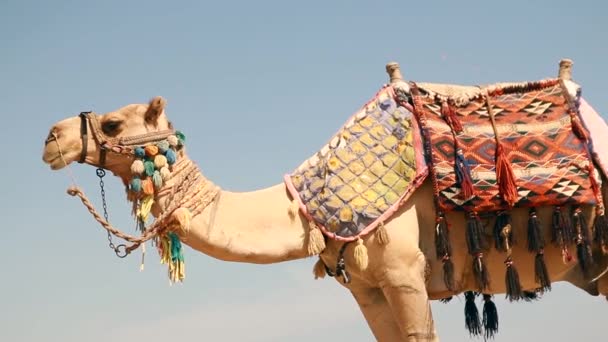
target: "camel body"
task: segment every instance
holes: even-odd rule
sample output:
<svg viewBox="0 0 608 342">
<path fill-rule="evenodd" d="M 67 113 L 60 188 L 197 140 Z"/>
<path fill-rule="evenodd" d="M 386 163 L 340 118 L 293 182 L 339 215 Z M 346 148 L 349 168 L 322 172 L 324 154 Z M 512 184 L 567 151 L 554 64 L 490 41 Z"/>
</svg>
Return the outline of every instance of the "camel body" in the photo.
<svg viewBox="0 0 608 342">
<path fill-rule="evenodd" d="M 465 234 L 450 234 L 453 254 L 455 289 L 449 290 L 444 283 L 441 262 L 435 255 L 435 203 L 431 179 L 426 179 L 383 225 L 390 243 L 379 243 L 377 235 L 369 234 L 362 239 L 367 249 L 368 263 L 364 270 L 357 267 L 353 254 L 356 244 L 349 244 L 343 250 L 344 242 L 328 239 L 319 257 L 330 272 L 335 271 L 337 261 L 342 255 L 350 280 L 347 284 L 342 277 L 336 276 L 336 281 L 352 293 L 376 339 L 380 341 L 437 341 L 438 337 L 435 330 L 429 300 L 444 299 L 464 292 L 478 290 L 471 268 L 472 258 L 467 252 Z M 311 224 L 305 216 L 289 214 L 293 198 L 282 183 L 262 190 L 242 193 L 223 191 L 185 223 L 178 210 L 167 212 L 171 205 L 170 196 L 161 190 L 155 197 L 152 213 L 155 217 L 168 216 L 170 222 L 167 226 L 178 235 L 181 241 L 192 248 L 210 256 L 227 261 L 266 264 L 310 257 Z M 102 143 L 92 134 L 82 137 L 82 120 L 77 116 L 59 122 L 53 126 L 44 150 L 43 159 L 53 169 L 61 169 L 83 156 L 86 164 L 104 167 L 128 184 L 132 176 L 131 165 L 134 157 L 126 154 L 108 152 L 101 161 Z M 158 96 L 146 104 L 132 104 L 102 115 L 95 115 L 100 130 L 106 137 L 115 138 L 126 137 L 173 129 L 165 114 L 165 101 Z M 593 295 L 608 295 L 608 276 L 601 276 L 595 281 L 590 281 L 607 269 L 608 259 L 596 250 L 593 267 L 587 275 L 583 274 L 575 261 L 564 262 L 561 248 L 548 244 L 543 251 L 551 282 L 566 281 Z M 524 242 L 513 245 L 512 256 L 518 267 L 520 282 L 524 290 L 535 291 L 539 285 L 534 276 L 534 254 L 529 253 Z M 505 253 L 491 249 L 483 256 L 492 281 L 483 294 L 505 294 Z M 512 225 L 515 236 L 525 237 L 529 215 L 527 209 L 517 208 L 512 211 Z M 465 232 L 466 223 L 463 213 L 446 213 L 453 232 Z M 551 222 L 552 208 L 546 207 L 537 209 L 539 220 Z M 180 185 L 179 170 L 163 184 L 163 188 L 168 189 Z M 593 206 L 582 206 L 591 226 L 595 212 Z M 178 161 L 190 161 L 184 149 L 178 152 Z M 550 231 L 546 228 L 543 232 L 546 242 L 551 240 Z M 325 271 L 316 268 L 316 276 L 322 276 Z M 399 81 L 399 75 L 392 74 L 393 81 Z M 212 184 L 201 175 L 204 184 Z"/>
</svg>

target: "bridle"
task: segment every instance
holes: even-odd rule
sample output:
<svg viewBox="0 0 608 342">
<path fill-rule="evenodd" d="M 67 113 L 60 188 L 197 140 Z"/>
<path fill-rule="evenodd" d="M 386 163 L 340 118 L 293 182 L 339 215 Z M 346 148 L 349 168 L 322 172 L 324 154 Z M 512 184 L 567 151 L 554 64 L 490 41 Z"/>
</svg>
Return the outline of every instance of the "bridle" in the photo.
<svg viewBox="0 0 608 342">
<path fill-rule="evenodd" d="M 145 144 L 154 143 L 165 139 L 171 135 L 175 134 L 175 131 L 171 129 L 155 132 L 151 132 L 133 136 L 117 138 L 108 137 L 103 131 L 96 115 L 90 111 L 79 113 L 80 123 L 80 136 L 82 147 L 78 163 L 84 163 L 88 154 L 89 128 L 95 142 L 98 146 L 99 150 L 99 160 L 95 174 L 99 177 L 99 183 L 105 222 L 109 224 L 109 217 L 107 209 L 107 204 L 105 196 L 105 184 L 103 179 L 106 174 L 105 170 L 106 156 L 108 151 L 119 154 L 134 156 L 134 147 Z M 118 257 L 123 258 L 127 256 L 135 245 L 130 247 L 123 244 L 115 245 L 112 239 L 112 234 L 117 235 L 108 230 L 107 235 L 109 246 L 115 253 Z"/>
<path fill-rule="evenodd" d="M 80 135 L 82 144 L 82 148 L 78 162 L 84 164 L 88 152 L 89 128 L 92 136 L 99 149 L 99 157 L 98 168 L 105 169 L 106 155 L 108 151 L 119 154 L 129 155 L 133 156 L 133 151 L 136 146 L 141 145 L 158 142 L 165 139 L 171 135 L 175 134 L 175 130 L 171 129 L 141 134 L 132 136 L 116 138 L 107 136 L 103 131 L 97 115 L 89 111 L 79 113 L 80 123 Z"/>
</svg>

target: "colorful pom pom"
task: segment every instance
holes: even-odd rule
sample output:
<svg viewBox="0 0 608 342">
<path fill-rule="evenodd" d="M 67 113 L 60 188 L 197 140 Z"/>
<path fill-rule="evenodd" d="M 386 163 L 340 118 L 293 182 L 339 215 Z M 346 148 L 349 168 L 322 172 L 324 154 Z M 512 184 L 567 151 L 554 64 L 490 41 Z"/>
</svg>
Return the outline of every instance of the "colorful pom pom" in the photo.
<svg viewBox="0 0 608 342">
<path fill-rule="evenodd" d="M 171 173 L 168 167 L 166 166 L 162 168 L 161 167 L 160 172 L 161 176 L 165 182 L 171 177 Z"/>
<path fill-rule="evenodd" d="M 135 156 L 139 158 L 143 158 L 145 155 L 145 151 L 143 147 L 136 147 L 134 150 L 134 152 Z"/>
<path fill-rule="evenodd" d="M 159 170 L 155 171 L 152 177 L 152 179 L 154 186 L 156 189 L 160 189 L 162 187 L 163 183 L 163 180 Z"/>
<path fill-rule="evenodd" d="M 131 180 L 130 184 L 131 190 L 137 193 L 141 191 L 142 189 L 141 179 L 137 177 L 135 177 Z"/>
<path fill-rule="evenodd" d="M 166 141 L 162 141 L 158 142 L 156 146 L 158 147 L 160 153 L 164 154 L 169 148 L 169 142 L 165 140 Z"/>
<path fill-rule="evenodd" d="M 145 173 L 147 176 L 151 176 L 153 175 L 155 170 L 154 163 L 153 161 L 147 160 L 143 162 L 145 171 Z"/>
<path fill-rule="evenodd" d="M 145 152 L 148 157 L 153 157 L 158 154 L 159 148 L 155 145 L 149 145 L 145 147 Z"/>
<path fill-rule="evenodd" d="M 185 144 L 186 140 L 186 138 L 184 134 L 180 131 L 176 131 L 176 134 L 175 134 L 178 139 L 178 145 L 182 146 L 183 145 Z"/>
<path fill-rule="evenodd" d="M 172 135 L 168 137 L 167 136 L 167 140 L 170 146 L 176 147 L 178 145 L 179 141 L 177 137 L 178 136 Z"/>
<path fill-rule="evenodd" d="M 165 156 L 169 165 L 173 165 L 176 161 L 176 155 L 174 151 L 170 149 L 166 151 Z"/>
<path fill-rule="evenodd" d="M 141 187 L 144 194 L 149 195 L 153 195 L 154 193 L 154 186 L 152 181 L 150 178 L 146 178 L 141 181 Z"/>
<path fill-rule="evenodd" d="M 167 165 L 167 158 L 163 155 L 157 155 L 154 159 L 154 164 L 156 168 L 156 169 L 160 170 L 162 168 Z"/>
<path fill-rule="evenodd" d="M 144 164 L 142 160 L 141 160 L 138 159 L 134 161 L 131 166 L 131 173 L 134 175 L 140 175 L 145 171 Z"/>
</svg>

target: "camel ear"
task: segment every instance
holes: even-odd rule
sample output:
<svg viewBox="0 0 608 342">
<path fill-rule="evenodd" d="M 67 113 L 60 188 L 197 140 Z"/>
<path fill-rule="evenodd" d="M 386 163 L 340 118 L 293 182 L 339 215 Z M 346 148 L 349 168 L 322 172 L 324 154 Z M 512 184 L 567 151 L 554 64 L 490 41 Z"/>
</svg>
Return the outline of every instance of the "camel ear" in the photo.
<svg viewBox="0 0 608 342">
<path fill-rule="evenodd" d="M 145 114 L 145 121 L 149 124 L 156 125 L 159 117 L 164 111 L 166 104 L 166 100 L 159 96 L 158 96 L 151 99 L 147 110 Z"/>
</svg>

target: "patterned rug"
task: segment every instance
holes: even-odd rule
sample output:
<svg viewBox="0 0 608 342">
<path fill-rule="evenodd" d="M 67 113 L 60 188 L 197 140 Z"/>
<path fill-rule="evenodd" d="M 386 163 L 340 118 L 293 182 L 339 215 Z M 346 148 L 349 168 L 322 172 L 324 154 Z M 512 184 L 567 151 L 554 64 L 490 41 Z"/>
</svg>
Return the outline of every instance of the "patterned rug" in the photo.
<svg viewBox="0 0 608 342">
<path fill-rule="evenodd" d="M 485 96 L 480 94 L 464 104 L 456 104 L 445 99 L 425 94 L 413 96 L 415 111 L 421 124 L 430 158 L 438 205 L 442 211 L 462 210 L 467 211 L 493 211 L 506 209 L 510 207 L 500 190 L 496 167 L 497 133 L 505 156 L 512 169 L 517 195 L 513 206 L 522 207 L 573 204 L 596 204 L 596 198 L 592 188 L 590 160 L 585 142 L 573 130 L 572 115 L 579 115 L 570 111 L 567 99 L 567 93 L 558 80 L 548 80 L 515 86 L 493 89 Z M 463 180 L 467 176 L 472 183 L 472 193 L 467 197 L 463 192 Z M 461 151 L 463 158 L 457 159 Z M 495 123 L 493 128 L 491 115 Z"/>
<path fill-rule="evenodd" d="M 351 241 L 371 231 L 379 224 L 390 217 L 397 208 L 426 177 L 427 170 L 422 153 L 422 144 L 417 123 L 412 114 L 403 107 L 397 105 L 392 88 L 388 87 L 383 89 L 372 99 L 348 120 L 344 127 L 316 154 L 306 161 L 291 174 L 285 177 L 285 182 L 293 197 L 299 201 L 301 212 L 317 224 L 326 235 L 341 241 Z"/>
</svg>

